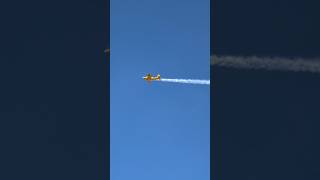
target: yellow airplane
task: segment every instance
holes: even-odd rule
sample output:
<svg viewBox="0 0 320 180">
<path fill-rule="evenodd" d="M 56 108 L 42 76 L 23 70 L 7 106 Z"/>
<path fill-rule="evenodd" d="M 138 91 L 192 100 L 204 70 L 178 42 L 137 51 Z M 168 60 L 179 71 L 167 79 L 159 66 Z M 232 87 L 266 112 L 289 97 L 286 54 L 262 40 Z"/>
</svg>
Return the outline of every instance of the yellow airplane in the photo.
<svg viewBox="0 0 320 180">
<path fill-rule="evenodd" d="M 159 74 L 155 77 L 154 77 L 149 73 L 144 77 L 142 78 L 147 81 L 149 83 L 152 81 L 158 80 L 159 82 L 160 78 L 160 74 Z"/>
</svg>

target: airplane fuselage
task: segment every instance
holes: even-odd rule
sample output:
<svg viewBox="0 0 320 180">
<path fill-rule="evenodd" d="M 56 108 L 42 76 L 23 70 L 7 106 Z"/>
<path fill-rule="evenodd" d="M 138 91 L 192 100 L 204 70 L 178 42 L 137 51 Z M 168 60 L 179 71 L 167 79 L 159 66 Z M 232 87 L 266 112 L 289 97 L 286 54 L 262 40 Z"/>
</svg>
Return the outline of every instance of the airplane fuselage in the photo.
<svg viewBox="0 0 320 180">
<path fill-rule="evenodd" d="M 160 76 L 158 73 L 158 75 L 154 77 L 150 74 L 148 74 L 144 77 L 143 78 L 143 79 L 149 82 L 157 80 L 160 80 Z"/>
</svg>

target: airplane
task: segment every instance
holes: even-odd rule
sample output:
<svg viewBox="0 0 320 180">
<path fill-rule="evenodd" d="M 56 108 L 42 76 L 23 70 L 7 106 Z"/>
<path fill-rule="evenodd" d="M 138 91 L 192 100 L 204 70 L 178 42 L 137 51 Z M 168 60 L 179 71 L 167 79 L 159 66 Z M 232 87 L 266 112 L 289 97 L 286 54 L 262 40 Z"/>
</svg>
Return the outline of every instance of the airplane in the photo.
<svg viewBox="0 0 320 180">
<path fill-rule="evenodd" d="M 160 79 L 160 74 L 158 74 L 158 75 L 154 77 L 149 73 L 144 77 L 142 78 L 145 80 L 149 83 L 152 81 L 156 81 L 155 80 L 159 81 Z"/>
<path fill-rule="evenodd" d="M 110 49 L 108 48 L 104 50 L 104 53 L 106 53 L 108 62 L 110 59 Z"/>
</svg>

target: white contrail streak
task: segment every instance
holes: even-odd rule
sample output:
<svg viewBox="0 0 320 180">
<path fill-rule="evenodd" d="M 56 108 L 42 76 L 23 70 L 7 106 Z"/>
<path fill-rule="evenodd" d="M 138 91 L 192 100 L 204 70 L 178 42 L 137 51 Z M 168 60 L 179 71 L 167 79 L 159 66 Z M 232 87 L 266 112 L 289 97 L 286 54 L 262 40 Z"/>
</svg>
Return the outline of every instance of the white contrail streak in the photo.
<svg viewBox="0 0 320 180">
<path fill-rule="evenodd" d="M 248 57 L 238 56 L 218 56 L 215 55 L 211 56 L 211 65 L 225 67 L 243 69 L 256 69 L 273 70 L 286 71 L 301 72 L 305 72 L 320 73 L 320 61 L 316 59 L 293 58 L 292 59 L 288 58 L 276 57 L 260 57 L 252 56 Z"/>
<path fill-rule="evenodd" d="M 189 79 L 165 79 L 161 78 L 160 81 L 167 82 L 179 83 L 194 84 L 210 85 L 210 80 L 205 80 Z"/>
</svg>

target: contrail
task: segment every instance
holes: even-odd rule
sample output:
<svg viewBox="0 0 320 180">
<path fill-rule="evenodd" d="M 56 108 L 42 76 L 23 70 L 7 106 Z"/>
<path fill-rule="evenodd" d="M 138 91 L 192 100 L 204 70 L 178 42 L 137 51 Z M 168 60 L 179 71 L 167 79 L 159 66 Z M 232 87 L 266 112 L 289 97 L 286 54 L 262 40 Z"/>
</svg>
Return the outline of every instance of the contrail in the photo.
<svg viewBox="0 0 320 180">
<path fill-rule="evenodd" d="M 244 69 L 258 69 L 271 70 L 269 71 L 275 70 L 282 71 L 305 72 L 320 73 L 320 61 L 315 58 L 314 59 L 294 58 L 270 57 L 261 57 L 251 56 L 247 57 L 241 56 L 220 56 L 212 55 L 210 64 L 214 66 L 219 66 L 224 67 Z"/>
<path fill-rule="evenodd" d="M 179 83 L 194 84 L 209 85 L 210 85 L 210 80 L 206 80 L 190 79 L 165 79 L 161 78 L 160 81 L 167 82 Z"/>
</svg>

